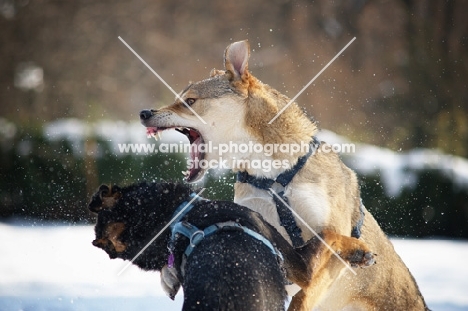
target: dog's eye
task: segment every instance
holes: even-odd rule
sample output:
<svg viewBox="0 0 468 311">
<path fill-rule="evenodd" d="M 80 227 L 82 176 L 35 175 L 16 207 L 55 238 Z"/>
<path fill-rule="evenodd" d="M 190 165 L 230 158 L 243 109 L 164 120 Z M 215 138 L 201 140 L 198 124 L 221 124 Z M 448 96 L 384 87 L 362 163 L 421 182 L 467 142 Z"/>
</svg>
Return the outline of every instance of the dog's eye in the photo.
<svg viewBox="0 0 468 311">
<path fill-rule="evenodd" d="M 193 105 L 196 101 L 196 99 L 192 98 L 188 98 L 184 101 L 190 106 Z"/>
</svg>

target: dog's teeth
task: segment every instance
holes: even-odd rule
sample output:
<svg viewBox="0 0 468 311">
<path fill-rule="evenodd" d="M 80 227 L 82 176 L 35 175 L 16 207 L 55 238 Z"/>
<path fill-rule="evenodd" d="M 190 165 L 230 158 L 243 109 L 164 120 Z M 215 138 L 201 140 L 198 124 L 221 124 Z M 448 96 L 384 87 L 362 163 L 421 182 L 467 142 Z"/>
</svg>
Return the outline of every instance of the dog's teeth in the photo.
<svg viewBox="0 0 468 311">
<path fill-rule="evenodd" d="M 157 132 L 158 140 L 162 139 L 161 138 L 161 135 L 159 131 Z"/>
<path fill-rule="evenodd" d="M 157 141 L 158 141 L 160 137 L 159 132 L 154 132 L 150 134 L 152 135 L 151 136 Z"/>
</svg>

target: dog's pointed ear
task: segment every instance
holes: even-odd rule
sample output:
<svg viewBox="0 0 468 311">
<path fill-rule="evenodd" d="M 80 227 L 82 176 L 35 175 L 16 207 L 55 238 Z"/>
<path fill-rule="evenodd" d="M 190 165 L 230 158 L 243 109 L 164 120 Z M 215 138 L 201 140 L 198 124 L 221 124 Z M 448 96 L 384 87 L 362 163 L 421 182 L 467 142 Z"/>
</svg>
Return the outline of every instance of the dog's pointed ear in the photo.
<svg viewBox="0 0 468 311">
<path fill-rule="evenodd" d="M 244 39 L 244 41 L 235 42 L 231 44 L 226 48 L 224 59 L 226 72 L 230 75 L 229 80 L 231 81 L 244 80 L 248 78 L 248 62 L 250 54 L 250 49 L 248 41 Z"/>
</svg>

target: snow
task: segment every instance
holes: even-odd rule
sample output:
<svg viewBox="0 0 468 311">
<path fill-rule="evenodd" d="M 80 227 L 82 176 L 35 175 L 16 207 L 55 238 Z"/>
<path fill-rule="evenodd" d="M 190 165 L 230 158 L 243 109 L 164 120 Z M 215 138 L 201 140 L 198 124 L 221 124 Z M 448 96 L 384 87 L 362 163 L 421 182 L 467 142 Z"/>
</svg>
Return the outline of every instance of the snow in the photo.
<svg viewBox="0 0 468 311">
<path fill-rule="evenodd" d="M 455 310 L 468 310 L 468 269 L 466 259 L 468 255 L 468 241 L 440 240 L 414 240 L 392 239 L 394 245 L 396 250 L 416 279 L 423 295 L 431 308 L 431 303 L 434 310 L 452 310 L 444 308 L 444 305 L 450 304 L 461 307 Z"/>
<path fill-rule="evenodd" d="M 406 152 L 397 152 L 390 149 L 351 141 L 347 138 L 327 130 L 321 130 L 318 135 L 319 139 L 331 144 L 355 144 L 355 153 L 343 153 L 342 156 L 347 165 L 361 174 L 366 175 L 379 173 L 382 178 L 384 188 L 388 196 L 397 196 L 405 188 L 413 189 L 416 185 L 417 181 L 416 171 L 423 169 L 429 169 L 440 170 L 453 180 L 456 185 L 464 188 L 468 187 L 468 160 L 461 157 L 445 154 L 437 150 L 427 149 L 416 149 Z M 118 144 L 124 143 L 147 144 L 155 143 L 155 141 L 146 137 L 146 129 L 138 122 L 132 122 L 104 120 L 89 122 L 77 119 L 69 118 L 67 119 L 59 119 L 46 124 L 43 129 L 44 136 L 51 141 L 68 140 L 71 144 L 75 155 L 80 156 L 84 155 L 84 141 L 91 138 L 106 141 L 116 155 L 127 155 L 119 151 Z M 175 131 L 163 131 L 160 141 L 166 143 L 186 141 L 185 136 Z M 3 127 L 0 119 L 0 136 Z"/>
<path fill-rule="evenodd" d="M 51 141 L 69 141 L 72 146 L 74 155 L 79 156 L 83 156 L 84 146 L 84 141 L 91 139 L 99 139 L 107 142 L 116 155 L 123 155 L 119 151 L 118 145 L 123 143 L 146 144 L 154 144 L 155 140 L 146 138 L 146 128 L 138 122 L 132 122 L 104 120 L 93 122 L 86 122 L 80 119 L 68 118 L 66 119 L 58 119 L 44 125 L 43 130 L 44 137 Z M 176 131 L 166 131 L 161 134 L 161 142 L 177 142 L 186 140 L 186 137 Z"/>
<path fill-rule="evenodd" d="M 397 196 L 403 188 L 414 188 L 418 180 L 415 174 L 418 170 L 428 169 L 433 170 L 438 170 L 450 177 L 457 186 L 461 188 L 468 188 L 468 160 L 464 158 L 443 153 L 437 150 L 420 148 L 404 152 L 397 152 L 390 149 L 361 143 L 355 143 L 344 137 L 323 129 L 318 135 L 319 139 L 330 144 L 348 144 L 353 143 L 355 146 L 355 152 L 351 153 L 341 154 L 347 165 L 361 174 L 366 175 L 378 173 L 382 178 L 385 190 L 388 196 Z"/>
<path fill-rule="evenodd" d="M 94 231 L 92 226 L 56 226 L 50 225 L 36 226 L 0 223 L 0 311 L 21 310 L 74 310 L 181 310 L 183 294 L 179 293 L 175 302 L 166 297 L 160 286 L 158 273 L 142 271 L 132 265 L 117 277 L 118 272 L 127 264 L 121 260 L 110 260 L 105 252 L 93 246 Z M 468 241 L 432 240 L 411 240 L 393 239 L 395 247 L 415 277 L 430 307 L 435 310 L 468 310 L 468 269 L 466 263 L 468 256 Z"/>
<path fill-rule="evenodd" d="M 167 306 L 166 310 L 178 310 L 182 304 L 181 295 L 176 303 L 166 297 L 159 283 L 159 274 L 154 272 L 145 272 L 132 265 L 119 276 L 116 275 L 126 264 L 121 260 L 110 260 L 105 252 L 93 246 L 91 242 L 94 238 L 93 226 L 16 226 L 0 224 L 0 248 L 2 252 L 0 259 L 0 311 L 9 310 L 154 310 L 154 306 Z"/>
</svg>

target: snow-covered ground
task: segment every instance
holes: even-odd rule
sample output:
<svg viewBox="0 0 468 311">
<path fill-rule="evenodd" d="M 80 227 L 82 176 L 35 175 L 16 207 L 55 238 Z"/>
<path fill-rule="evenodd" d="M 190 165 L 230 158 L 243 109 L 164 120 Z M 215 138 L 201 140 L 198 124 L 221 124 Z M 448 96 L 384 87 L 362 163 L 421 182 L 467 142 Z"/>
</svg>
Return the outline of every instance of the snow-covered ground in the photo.
<svg viewBox="0 0 468 311">
<path fill-rule="evenodd" d="M 118 276 L 119 271 L 125 266 L 125 262 L 118 260 L 110 260 L 105 252 L 90 245 L 94 235 L 93 226 L 25 226 L 4 224 L 0 223 L 0 311 L 21 310 L 29 311 L 44 310 L 142 310 L 180 310 L 182 303 L 182 293 L 178 294 L 175 303 L 165 296 L 159 284 L 159 274 L 150 272 L 144 272 L 132 266 Z M 430 307 L 434 310 L 468 310 L 468 267 L 466 263 L 468 256 L 468 241 L 432 240 L 409 240 L 393 239 L 396 249 L 414 275 Z"/>
</svg>

